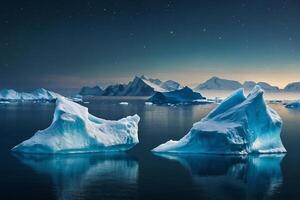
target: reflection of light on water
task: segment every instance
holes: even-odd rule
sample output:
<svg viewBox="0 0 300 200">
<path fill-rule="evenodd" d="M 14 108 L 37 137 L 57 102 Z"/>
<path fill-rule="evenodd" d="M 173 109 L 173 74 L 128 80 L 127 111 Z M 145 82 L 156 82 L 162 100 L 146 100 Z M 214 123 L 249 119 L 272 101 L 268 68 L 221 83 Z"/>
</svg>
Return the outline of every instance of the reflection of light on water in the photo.
<svg viewBox="0 0 300 200">
<path fill-rule="evenodd" d="M 207 155 L 189 155 L 167 154 L 155 154 L 168 159 L 177 161 L 187 169 L 191 175 L 197 188 L 206 193 L 214 199 L 225 199 L 234 197 L 238 197 L 244 199 L 263 199 L 272 195 L 281 185 L 283 181 L 280 164 L 285 154 L 269 155 L 243 156 L 229 156 Z"/>
<path fill-rule="evenodd" d="M 29 166 L 38 173 L 49 175 L 53 180 L 55 189 L 57 193 L 58 199 L 73 199 L 75 198 L 84 199 L 89 196 L 102 197 L 124 197 L 129 198 L 136 197 L 137 193 L 138 163 L 127 155 L 128 154 L 115 154 L 73 155 L 44 156 L 30 155 L 16 155 L 18 159 L 20 159 L 22 163 Z"/>
</svg>

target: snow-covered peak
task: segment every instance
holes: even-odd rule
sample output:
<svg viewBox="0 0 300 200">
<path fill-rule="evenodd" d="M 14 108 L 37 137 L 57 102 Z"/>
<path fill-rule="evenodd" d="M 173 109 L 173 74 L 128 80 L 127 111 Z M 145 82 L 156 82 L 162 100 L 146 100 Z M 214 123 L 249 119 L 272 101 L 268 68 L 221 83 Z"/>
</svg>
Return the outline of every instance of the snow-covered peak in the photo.
<svg viewBox="0 0 300 200">
<path fill-rule="evenodd" d="M 247 90 L 251 90 L 256 86 L 254 85 L 259 85 L 263 90 L 273 92 L 279 91 L 279 87 L 275 86 L 273 86 L 265 82 L 259 82 L 257 83 L 253 81 L 245 81 L 243 85 L 243 87 Z"/>
<path fill-rule="evenodd" d="M 284 91 L 288 91 L 295 92 L 300 91 L 300 82 L 295 82 L 288 84 L 284 89 Z"/>
<path fill-rule="evenodd" d="M 237 81 L 224 79 L 214 76 L 205 82 L 200 84 L 196 87 L 193 89 L 198 90 L 235 90 L 242 87 L 242 84 Z"/>
</svg>

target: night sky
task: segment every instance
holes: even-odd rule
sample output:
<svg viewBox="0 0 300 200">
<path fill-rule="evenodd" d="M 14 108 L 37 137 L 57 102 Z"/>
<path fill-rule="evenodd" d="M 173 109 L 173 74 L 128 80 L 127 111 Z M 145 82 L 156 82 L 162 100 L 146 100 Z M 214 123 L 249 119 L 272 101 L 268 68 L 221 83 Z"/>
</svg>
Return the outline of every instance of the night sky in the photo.
<svg viewBox="0 0 300 200">
<path fill-rule="evenodd" d="M 71 0 L 67 1 L 39 0 L 11 1 L 1 1 L 0 16 L 0 88 L 6 87 L 20 89 L 26 89 L 39 87 L 54 88 L 78 88 L 84 85 L 105 85 L 118 82 L 127 82 L 135 75 L 145 75 L 162 79 L 173 79 L 185 84 L 199 83 L 214 75 L 226 78 L 242 81 L 249 80 L 264 81 L 283 87 L 289 82 L 300 81 L 300 1 L 259 0 L 239 1 L 226 0 L 222 1 L 212 0 L 203 1 L 199 0 L 163 1 L 154 0 L 144 1 L 133 0 L 105 1 L 81 1 Z"/>
</svg>

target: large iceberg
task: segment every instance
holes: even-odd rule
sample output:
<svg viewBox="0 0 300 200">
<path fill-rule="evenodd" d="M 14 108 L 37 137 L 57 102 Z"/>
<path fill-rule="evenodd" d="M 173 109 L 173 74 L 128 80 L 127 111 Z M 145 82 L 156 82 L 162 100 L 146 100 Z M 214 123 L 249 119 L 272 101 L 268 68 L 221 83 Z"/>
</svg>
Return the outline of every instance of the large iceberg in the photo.
<svg viewBox="0 0 300 200">
<path fill-rule="evenodd" d="M 31 92 L 18 92 L 12 89 L 4 89 L 0 90 L 0 101 L 31 101 L 36 100 L 49 101 L 53 101 L 57 99 L 60 95 L 54 92 L 50 91 L 47 90 L 43 88 L 39 88 Z"/>
<path fill-rule="evenodd" d="M 138 115 L 131 116 L 115 121 L 106 120 L 98 118 L 90 114 L 89 113 L 87 108 L 69 100 L 63 97 L 59 97 L 56 102 L 56 107 L 52 124 L 47 129 L 39 131 L 33 136 L 30 139 L 26 140 L 13 148 L 12 151 L 27 153 L 43 153 L 47 154 L 58 153 L 75 153 L 96 152 L 119 151 L 124 151 L 130 149 L 139 142 L 138 137 L 138 123 L 140 119 Z"/>
<path fill-rule="evenodd" d="M 219 154 L 236 154 L 259 153 L 281 153 L 286 151 L 281 141 L 280 135 L 282 127 L 282 121 L 279 115 L 272 109 L 267 106 L 263 98 L 263 91 L 260 86 L 256 86 L 247 97 L 244 94 L 243 88 L 236 91 L 213 110 L 204 118 L 200 121 L 194 124 L 188 134 L 178 141 L 173 141 L 171 140 L 153 149 L 154 152 L 185 153 L 196 153 Z"/>
</svg>

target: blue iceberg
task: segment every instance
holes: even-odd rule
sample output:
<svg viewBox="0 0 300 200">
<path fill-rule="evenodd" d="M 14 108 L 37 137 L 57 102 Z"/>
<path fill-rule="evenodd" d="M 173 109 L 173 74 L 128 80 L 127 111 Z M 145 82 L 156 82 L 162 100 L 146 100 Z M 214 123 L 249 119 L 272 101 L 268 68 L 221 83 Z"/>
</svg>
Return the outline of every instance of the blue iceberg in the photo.
<svg viewBox="0 0 300 200">
<path fill-rule="evenodd" d="M 281 140 L 280 135 L 282 127 L 282 121 L 279 115 L 265 103 L 263 96 L 263 91 L 260 86 L 256 86 L 247 97 L 244 94 L 243 88 L 236 91 L 213 110 L 204 118 L 200 121 L 194 124 L 188 134 L 178 141 L 171 140 L 153 149 L 152 151 L 157 152 L 182 153 L 195 153 L 218 154 L 237 154 L 260 153 L 281 153 L 286 152 Z"/>
<path fill-rule="evenodd" d="M 131 148 L 139 142 L 138 137 L 138 123 L 140 119 L 138 115 L 131 116 L 115 121 L 101 119 L 94 116 L 89 113 L 87 108 L 69 100 L 63 97 L 59 97 L 56 102 L 56 107 L 52 124 L 47 129 L 39 131 L 29 139 L 14 147 L 12 150 L 17 152 L 30 153 L 50 154 L 55 153 L 78 153 L 95 152 L 118 151 L 125 151 Z"/>
<path fill-rule="evenodd" d="M 200 94 L 201 93 L 193 92 L 193 90 L 187 87 L 185 87 L 181 89 L 168 92 L 157 92 L 151 97 L 147 100 L 155 104 L 186 104 L 199 103 L 198 100 L 203 100 L 207 99 Z"/>
<path fill-rule="evenodd" d="M 300 101 L 292 101 L 285 104 L 286 109 L 287 108 L 294 109 L 299 109 L 300 107 Z"/>
</svg>

